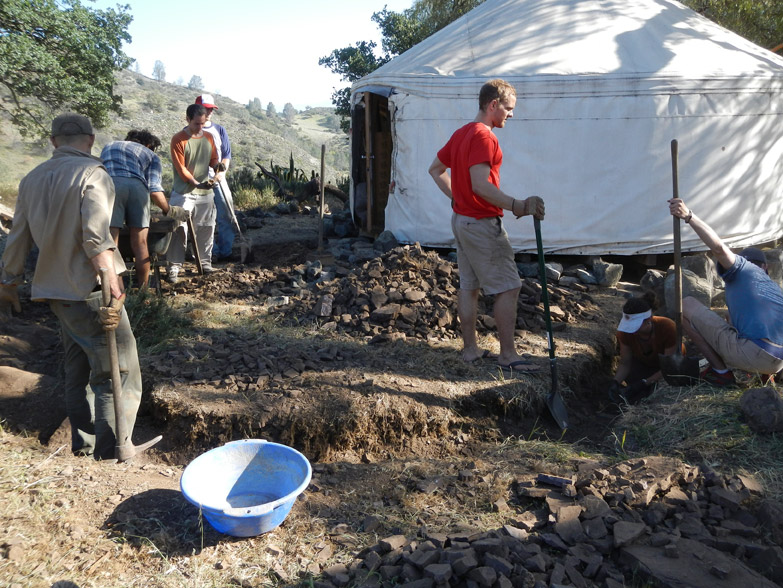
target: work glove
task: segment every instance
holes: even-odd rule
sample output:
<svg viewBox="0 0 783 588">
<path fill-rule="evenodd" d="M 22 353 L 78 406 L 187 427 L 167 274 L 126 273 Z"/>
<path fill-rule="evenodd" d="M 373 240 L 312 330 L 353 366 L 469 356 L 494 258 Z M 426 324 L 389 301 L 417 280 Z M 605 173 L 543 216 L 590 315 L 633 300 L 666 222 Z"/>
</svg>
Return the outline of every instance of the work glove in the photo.
<svg viewBox="0 0 783 588">
<path fill-rule="evenodd" d="M 182 207 L 178 206 L 169 206 L 169 208 L 166 216 L 176 221 L 181 222 L 186 222 L 190 217 L 190 212 Z"/>
<path fill-rule="evenodd" d="M 113 297 L 109 306 L 101 306 L 98 310 L 98 317 L 105 331 L 115 330 L 118 326 L 121 318 L 123 304 L 126 296 L 123 292 L 119 299 L 114 298 Z"/>
<path fill-rule="evenodd" d="M 223 162 L 219 162 L 214 169 L 216 175 L 212 179 L 213 183 L 218 183 L 222 182 L 225 177 L 225 172 L 228 170 Z"/>
<path fill-rule="evenodd" d="M 196 186 L 196 188 L 201 189 L 209 189 L 213 188 L 215 182 L 214 178 L 210 178 L 210 179 L 200 183 Z"/>
<path fill-rule="evenodd" d="M 539 220 L 543 220 L 545 215 L 545 205 L 543 199 L 537 196 L 530 196 L 525 201 L 525 210 L 526 214 L 530 215 Z"/>
<path fill-rule="evenodd" d="M 516 205 L 516 201 L 513 203 L 517 206 L 512 206 L 512 212 L 516 218 L 519 218 L 530 215 L 539 220 L 543 220 L 545 213 L 545 207 L 543 199 L 537 196 L 531 196 L 521 202 L 521 205 Z"/>
<path fill-rule="evenodd" d="M 621 387 L 620 383 L 615 380 L 612 380 L 608 387 L 607 393 L 609 401 L 613 403 L 618 404 L 624 400 L 622 394 Z"/>
<path fill-rule="evenodd" d="M 17 313 L 21 313 L 21 306 L 18 293 L 18 289 L 16 285 L 8 284 L 0 284 L 0 313 L 11 316 L 11 309 Z"/>
<path fill-rule="evenodd" d="M 654 383 L 649 383 L 645 380 L 640 380 L 628 386 L 624 395 L 629 404 L 636 404 L 651 394 L 654 389 Z"/>
</svg>

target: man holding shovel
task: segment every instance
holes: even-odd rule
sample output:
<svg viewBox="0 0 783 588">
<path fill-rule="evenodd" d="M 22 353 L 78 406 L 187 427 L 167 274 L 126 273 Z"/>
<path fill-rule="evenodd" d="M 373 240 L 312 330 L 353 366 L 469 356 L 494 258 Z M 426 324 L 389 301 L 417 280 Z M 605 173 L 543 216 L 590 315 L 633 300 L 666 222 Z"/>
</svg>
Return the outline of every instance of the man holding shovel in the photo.
<svg viewBox="0 0 783 588">
<path fill-rule="evenodd" d="M 69 113 L 56 117 L 52 123 L 50 140 L 55 149 L 51 158 L 31 171 L 20 183 L 12 227 L 0 265 L 0 306 L 11 305 L 16 312 L 22 312 L 16 287 L 24 280 L 25 258 L 34 244 L 39 248 L 39 253 L 31 288 L 32 300 L 46 300 L 60 322 L 64 350 L 65 392 L 66 408 L 72 431 L 72 449 L 75 454 L 92 455 L 97 459 L 114 458 L 117 432 L 111 377 L 111 363 L 107 349 L 105 330 L 116 330 L 122 388 L 122 413 L 127 430 L 132 432 L 142 393 L 142 384 L 136 344 L 123 303 L 125 297 L 118 273 L 126 269 L 109 230 L 115 196 L 113 181 L 99 159 L 90 154 L 95 138 L 90 119 L 81 115 Z M 111 303 L 104 306 L 98 277 L 100 268 L 112 268 L 107 273 L 111 296 Z"/>
<path fill-rule="evenodd" d="M 211 259 L 216 215 L 213 190 L 214 181 L 210 179 L 210 174 L 218 165 L 218 153 L 211 135 L 203 131 L 207 118 L 206 109 L 203 105 L 192 104 L 187 107 L 186 114 L 187 126 L 171 138 L 170 153 L 174 170 L 173 187 L 169 203 L 173 206 L 180 206 L 191 213 L 195 232 L 195 239 L 201 264 L 201 270 L 205 273 L 212 273 Z M 175 231 L 167 255 L 170 264 L 167 274 L 168 282 L 177 283 L 184 259 L 187 242 L 187 225 L 181 223 Z"/>
<path fill-rule="evenodd" d="M 759 374 L 774 374 L 783 369 L 783 291 L 767 274 L 766 260 L 763 252 L 755 248 L 747 248 L 737 255 L 732 252 L 709 225 L 693 213 L 680 198 L 673 198 L 669 200 L 670 213 L 688 223 L 715 256 L 719 274 L 725 282 L 725 292 L 730 324 L 692 297 L 683 298 L 683 328 L 711 365 L 700 374 L 701 379 L 717 387 L 730 387 L 736 384 L 731 367 Z"/>
<path fill-rule="evenodd" d="M 452 228 L 456 240 L 460 282 L 458 309 L 463 341 L 462 360 L 470 362 L 490 355 L 478 347 L 476 335 L 478 296 L 480 287 L 487 294 L 495 295 L 494 312 L 500 344 L 499 367 L 520 371 L 533 371 L 537 368 L 517 354 L 514 338 L 518 298 L 521 282 L 508 236 L 502 224 L 503 209 L 509 210 L 518 218 L 531 215 L 540 220 L 544 218 L 545 208 L 543 200 L 535 195 L 519 201 L 499 189 L 499 173 L 502 162 L 502 151 L 492 129 L 504 127 L 507 120 L 512 117 L 516 101 L 516 91 L 507 81 L 496 79 L 483 84 L 479 94 L 479 110 L 474 121 L 457 130 L 439 152 L 429 168 L 429 173 L 443 193 L 452 201 Z"/>
<path fill-rule="evenodd" d="M 231 218 L 233 211 L 228 209 L 229 206 L 233 207 L 232 195 L 225 179 L 225 175 L 229 168 L 231 160 L 231 146 L 228 134 L 225 128 L 211 120 L 212 113 L 218 108 L 212 95 L 204 94 L 195 98 L 195 104 L 202 104 L 206 110 L 206 121 L 203 130 L 211 135 L 215 144 L 222 170 L 210 173 L 215 184 L 213 189 L 216 212 L 216 221 L 217 229 L 213 246 L 212 256 L 215 261 L 222 261 L 230 258 L 235 236 Z"/>
</svg>

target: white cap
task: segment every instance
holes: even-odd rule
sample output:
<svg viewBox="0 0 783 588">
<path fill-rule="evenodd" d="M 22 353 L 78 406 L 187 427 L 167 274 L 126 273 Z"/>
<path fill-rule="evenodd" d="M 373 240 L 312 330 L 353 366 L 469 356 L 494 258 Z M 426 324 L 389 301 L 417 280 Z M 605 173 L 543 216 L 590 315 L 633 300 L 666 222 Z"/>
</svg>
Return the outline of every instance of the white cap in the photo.
<svg viewBox="0 0 783 588">
<path fill-rule="evenodd" d="M 212 95 L 208 94 L 204 94 L 199 96 L 195 99 L 195 104 L 199 104 L 204 106 L 204 107 L 208 108 L 219 109 L 218 108 Z"/>
</svg>

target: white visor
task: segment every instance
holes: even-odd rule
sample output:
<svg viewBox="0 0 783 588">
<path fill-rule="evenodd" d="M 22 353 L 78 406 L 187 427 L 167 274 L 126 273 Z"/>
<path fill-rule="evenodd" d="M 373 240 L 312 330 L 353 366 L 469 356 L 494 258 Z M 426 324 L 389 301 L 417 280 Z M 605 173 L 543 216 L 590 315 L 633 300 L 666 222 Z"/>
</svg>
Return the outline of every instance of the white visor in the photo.
<svg viewBox="0 0 783 588">
<path fill-rule="evenodd" d="M 645 312 L 633 314 L 623 313 L 623 316 L 618 326 L 618 331 L 626 333 L 633 333 L 637 332 L 644 321 L 652 316 L 651 309 Z"/>
</svg>

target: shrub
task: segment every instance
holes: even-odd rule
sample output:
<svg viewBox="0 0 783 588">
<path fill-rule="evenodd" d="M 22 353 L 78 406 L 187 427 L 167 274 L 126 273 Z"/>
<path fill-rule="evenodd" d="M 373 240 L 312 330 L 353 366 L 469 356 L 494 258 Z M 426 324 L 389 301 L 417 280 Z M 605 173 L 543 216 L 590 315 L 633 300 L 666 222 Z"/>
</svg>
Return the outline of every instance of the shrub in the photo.
<svg viewBox="0 0 783 588">
<path fill-rule="evenodd" d="M 349 194 L 350 188 L 350 179 L 349 175 L 345 175 L 337 178 L 336 183 L 337 187 L 346 194 Z"/>
<path fill-rule="evenodd" d="M 191 321 L 171 306 L 167 298 L 155 295 L 154 290 L 146 289 L 127 293 L 125 305 L 134 334 L 140 351 L 153 351 L 186 334 L 191 325 Z"/>
<path fill-rule="evenodd" d="M 153 90 L 147 93 L 145 102 L 148 107 L 154 112 L 158 113 L 163 111 L 166 106 L 166 101 L 163 94 Z"/>
<path fill-rule="evenodd" d="M 17 185 L 8 183 L 6 184 L 0 184 L 0 203 L 1 203 L 10 208 L 13 209 L 15 205 L 17 194 Z"/>
<path fill-rule="evenodd" d="M 242 210 L 247 210 L 257 208 L 264 210 L 270 210 L 281 201 L 276 194 L 276 189 L 270 186 L 267 186 L 260 190 L 252 187 L 240 187 L 236 192 L 232 191 L 235 208 Z"/>
</svg>

